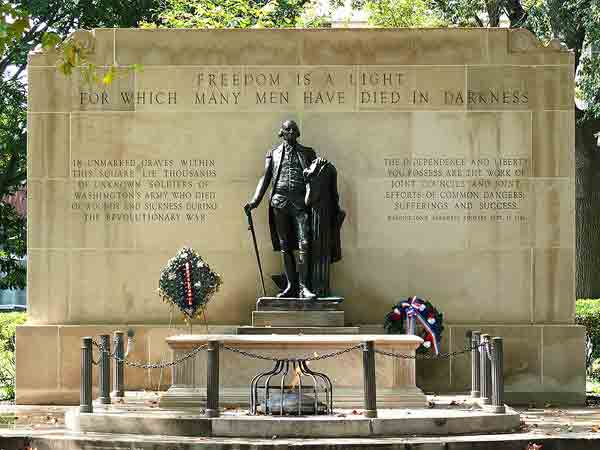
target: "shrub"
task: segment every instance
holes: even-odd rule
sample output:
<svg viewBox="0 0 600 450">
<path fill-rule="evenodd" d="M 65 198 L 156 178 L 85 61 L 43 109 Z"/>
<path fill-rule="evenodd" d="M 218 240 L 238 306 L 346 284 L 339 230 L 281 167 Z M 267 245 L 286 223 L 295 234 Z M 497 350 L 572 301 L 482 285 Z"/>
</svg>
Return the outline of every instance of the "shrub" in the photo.
<svg viewBox="0 0 600 450">
<path fill-rule="evenodd" d="M 600 358 L 600 299 L 580 299 L 576 301 L 576 313 L 575 322 L 586 327 L 586 368 L 588 376 L 593 377 L 600 375 L 598 371 L 593 370 L 592 364 L 596 359 Z"/>
<path fill-rule="evenodd" d="M 14 312 L 12 313 L 0 313 L 0 396 L 5 400 L 10 400 L 14 399 L 15 393 L 15 336 L 16 326 L 25 323 L 26 319 L 26 314 L 21 312 Z"/>
</svg>

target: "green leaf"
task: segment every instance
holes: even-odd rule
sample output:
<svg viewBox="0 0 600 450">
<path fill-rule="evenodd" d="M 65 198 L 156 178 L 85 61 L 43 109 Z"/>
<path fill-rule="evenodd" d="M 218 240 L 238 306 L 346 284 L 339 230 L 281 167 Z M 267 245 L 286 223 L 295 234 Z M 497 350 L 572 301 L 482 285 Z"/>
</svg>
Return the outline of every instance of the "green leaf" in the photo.
<svg viewBox="0 0 600 450">
<path fill-rule="evenodd" d="M 41 41 L 43 49 L 53 49 L 57 47 L 60 43 L 61 39 L 59 35 L 53 32 L 46 32 L 42 37 L 42 41 Z"/>
<path fill-rule="evenodd" d="M 113 67 L 111 67 L 107 72 L 102 79 L 102 84 L 105 85 L 109 85 L 113 82 L 115 74 L 115 71 Z"/>
</svg>

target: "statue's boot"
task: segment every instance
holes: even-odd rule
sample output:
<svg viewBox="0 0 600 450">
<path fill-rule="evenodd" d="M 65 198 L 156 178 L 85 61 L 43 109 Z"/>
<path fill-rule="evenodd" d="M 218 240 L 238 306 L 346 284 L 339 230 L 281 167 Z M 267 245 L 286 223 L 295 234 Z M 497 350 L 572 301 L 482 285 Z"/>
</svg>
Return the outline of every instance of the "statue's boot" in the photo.
<svg viewBox="0 0 600 450">
<path fill-rule="evenodd" d="M 317 295 L 312 292 L 308 287 L 309 272 L 308 253 L 305 251 L 299 251 L 298 254 L 299 278 L 300 289 L 299 292 L 299 297 L 308 300 L 313 300 L 317 298 Z"/>
<path fill-rule="evenodd" d="M 285 289 L 276 296 L 280 298 L 285 297 L 296 297 L 298 294 L 298 286 L 296 268 L 294 256 L 291 251 L 283 251 L 282 254 L 285 274 L 287 279 L 287 285 Z"/>
</svg>

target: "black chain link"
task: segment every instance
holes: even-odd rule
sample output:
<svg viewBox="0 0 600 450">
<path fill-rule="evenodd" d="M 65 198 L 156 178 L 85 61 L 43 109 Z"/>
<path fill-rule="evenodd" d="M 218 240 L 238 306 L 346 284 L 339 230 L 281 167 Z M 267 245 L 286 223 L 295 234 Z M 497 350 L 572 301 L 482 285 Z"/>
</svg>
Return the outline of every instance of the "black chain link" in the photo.
<svg viewBox="0 0 600 450">
<path fill-rule="evenodd" d="M 337 351 L 320 355 L 289 358 L 268 356 L 246 351 L 222 344 L 223 349 L 251 358 L 269 361 L 289 361 L 293 362 L 302 361 L 317 361 L 339 356 L 349 352 L 363 347 L 363 343 Z"/>
<path fill-rule="evenodd" d="M 108 355 L 118 362 L 122 362 L 126 365 L 132 367 L 144 369 L 153 369 L 166 368 L 174 366 L 183 362 L 195 356 L 203 350 L 205 350 L 208 346 L 208 344 L 204 344 L 193 349 L 193 350 L 177 359 L 168 362 L 150 363 L 144 363 L 137 361 L 131 361 L 127 359 L 117 357 L 114 353 Z M 94 341 L 92 341 L 95 346 L 99 348 L 102 352 L 106 351 L 102 345 Z"/>
<path fill-rule="evenodd" d="M 433 354 L 418 354 L 412 355 L 402 354 L 375 349 L 375 353 L 381 354 L 385 356 L 392 357 L 400 359 L 413 360 L 421 359 L 425 360 L 434 359 L 442 359 L 454 357 L 463 354 L 468 353 L 481 347 L 487 347 L 485 342 L 478 345 L 466 348 L 462 350 L 447 353 Z"/>
<path fill-rule="evenodd" d="M 303 361 L 317 361 L 337 357 L 352 351 L 363 348 L 363 343 L 358 344 L 341 350 L 320 355 L 316 354 L 312 356 L 283 358 L 260 354 L 239 349 L 240 348 L 231 347 L 221 343 L 220 346 L 224 349 L 250 358 L 274 362 L 279 361 L 288 361 L 292 362 Z M 490 351 L 491 343 L 487 342 L 482 342 L 478 345 L 469 347 L 462 350 L 434 355 L 426 354 L 407 355 L 378 349 L 374 349 L 375 353 L 400 359 L 411 360 L 423 359 L 423 360 L 451 358 L 459 355 L 471 352 L 483 347 L 490 358 Z M 109 356 L 118 362 L 122 362 L 131 367 L 146 369 L 154 369 L 171 367 L 181 363 L 197 355 L 202 351 L 207 349 L 208 344 L 203 344 L 177 359 L 168 362 L 150 363 L 144 363 L 137 361 L 131 361 L 127 359 L 116 356 L 115 352 L 109 354 Z M 92 340 L 93 345 L 97 347 L 101 352 L 105 351 L 102 345 Z M 92 360 L 93 364 L 98 365 L 99 362 Z"/>
</svg>

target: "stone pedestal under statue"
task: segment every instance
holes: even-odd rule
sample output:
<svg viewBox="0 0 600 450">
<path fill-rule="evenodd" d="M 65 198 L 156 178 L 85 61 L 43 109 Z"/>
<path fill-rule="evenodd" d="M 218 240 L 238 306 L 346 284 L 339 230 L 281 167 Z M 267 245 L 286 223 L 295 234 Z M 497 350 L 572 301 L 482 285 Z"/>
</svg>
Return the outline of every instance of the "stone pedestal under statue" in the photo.
<svg viewBox="0 0 600 450">
<path fill-rule="evenodd" d="M 256 303 L 256 308 L 252 313 L 252 326 L 258 328 L 266 328 L 267 333 L 269 327 L 344 327 L 344 320 L 343 297 L 329 297 L 312 300 L 293 298 L 261 297 Z M 329 329 L 322 334 L 330 334 Z"/>
<path fill-rule="evenodd" d="M 166 342 L 171 350 L 173 359 L 179 358 L 210 339 L 222 342 L 226 346 L 248 352 L 278 358 L 321 355 L 348 348 L 368 340 L 376 342 L 374 348 L 412 356 L 423 341 L 418 337 L 406 335 L 250 335 L 180 335 L 167 338 Z M 377 407 L 385 408 L 422 407 L 426 405 L 426 397 L 415 383 L 415 360 L 392 358 L 376 353 Z M 362 351 L 357 349 L 327 359 L 310 362 L 310 367 L 329 376 L 334 386 L 334 408 L 363 408 L 363 382 Z M 273 362 L 248 357 L 236 352 L 222 348 L 220 352 L 220 406 L 248 406 L 251 383 L 252 377 L 273 367 Z M 172 368 L 173 383 L 165 395 L 160 398 L 160 408 L 202 407 L 206 399 L 206 352 L 201 352 L 196 356 Z"/>
</svg>

